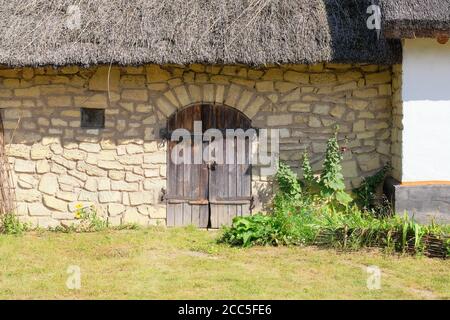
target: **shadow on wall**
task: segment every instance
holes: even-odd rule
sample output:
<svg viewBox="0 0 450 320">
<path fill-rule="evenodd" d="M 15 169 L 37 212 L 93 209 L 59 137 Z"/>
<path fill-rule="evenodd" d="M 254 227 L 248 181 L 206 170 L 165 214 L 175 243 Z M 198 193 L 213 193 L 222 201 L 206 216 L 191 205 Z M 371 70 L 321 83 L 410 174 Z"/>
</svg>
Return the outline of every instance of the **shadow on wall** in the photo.
<svg viewBox="0 0 450 320">
<path fill-rule="evenodd" d="M 271 180 L 266 183 L 262 184 L 258 184 L 258 186 L 253 190 L 256 191 L 256 198 L 258 202 L 254 204 L 256 208 L 257 209 L 253 211 L 253 213 L 257 213 L 258 211 L 265 212 L 271 212 L 272 208 L 272 202 L 274 195 L 274 181 Z"/>
</svg>

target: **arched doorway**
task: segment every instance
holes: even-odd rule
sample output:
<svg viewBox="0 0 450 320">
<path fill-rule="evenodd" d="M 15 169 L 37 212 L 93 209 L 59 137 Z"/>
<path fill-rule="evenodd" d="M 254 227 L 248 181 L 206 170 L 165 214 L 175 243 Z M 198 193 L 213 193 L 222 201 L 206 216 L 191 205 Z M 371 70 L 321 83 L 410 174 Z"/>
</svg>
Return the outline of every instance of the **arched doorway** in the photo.
<svg viewBox="0 0 450 320">
<path fill-rule="evenodd" d="M 251 214 L 252 199 L 251 194 L 251 165 L 250 160 L 251 144 L 248 138 L 239 144 L 236 137 L 226 136 L 224 132 L 228 129 L 242 129 L 241 133 L 251 128 L 251 121 L 240 111 L 224 105 L 208 104 L 196 104 L 187 107 L 175 113 L 168 120 L 167 127 L 169 136 L 177 129 L 186 129 L 190 134 L 191 140 L 186 144 L 192 162 L 180 164 L 178 158 L 185 151 L 178 153 L 176 147 L 181 141 L 169 141 L 168 151 L 167 180 L 167 191 L 166 195 L 167 207 L 167 226 L 177 226 L 193 225 L 203 228 L 218 228 L 222 225 L 229 225 L 234 217 Z M 209 129 L 217 129 L 223 133 L 224 140 L 221 149 L 223 153 L 222 162 L 211 161 L 211 157 L 205 156 L 195 162 L 195 154 L 203 153 L 209 142 L 203 140 L 203 134 Z M 194 126 L 195 121 L 201 121 L 201 131 L 195 133 Z"/>
</svg>

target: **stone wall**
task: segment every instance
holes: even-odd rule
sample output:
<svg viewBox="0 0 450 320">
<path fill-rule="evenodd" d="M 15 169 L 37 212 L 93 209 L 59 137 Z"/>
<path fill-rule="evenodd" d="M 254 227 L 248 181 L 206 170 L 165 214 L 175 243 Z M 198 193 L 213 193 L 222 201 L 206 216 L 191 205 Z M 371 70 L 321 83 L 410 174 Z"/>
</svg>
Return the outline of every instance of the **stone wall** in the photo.
<svg viewBox="0 0 450 320">
<path fill-rule="evenodd" d="M 394 65 L 393 69 L 392 90 L 393 88 L 392 105 L 393 108 L 392 113 L 392 142 L 391 146 L 392 162 L 392 176 L 399 181 L 402 181 L 402 150 L 403 112 L 402 89 L 402 65 Z"/>
<path fill-rule="evenodd" d="M 310 151 L 314 169 L 320 169 L 327 141 L 335 125 L 339 123 L 341 142 L 348 141 L 343 166 L 348 188 L 357 186 L 365 175 L 371 174 L 391 159 L 391 142 L 392 68 L 387 66 L 334 64 L 267 66 L 262 69 L 250 69 L 244 66 L 208 66 L 196 64 L 184 67 L 176 65 L 131 67 L 105 66 L 86 68 L 71 66 L 55 69 L 51 67 L 14 69 L 0 69 L 0 107 L 3 111 L 6 138 L 9 144 L 8 151 L 15 178 L 18 213 L 22 218 L 42 227 L 52 226 L 73 220 L 74 206 L 80 202 L 93 205 L 113 224 L 136 222 L 143 224 L 164 223 L 165 205 L 160 201 L 161 189 L 166 187 L 166 145 L 159 137 L 159 128 L 165 126 L 165 119 L 178 109 L 196 102 L 222 103 L 241 110 L 251 119 L 256 128 L 281 128 L 280 158 L 297 169 L 304 148 Z M 80 129 L 80 107 L 106 109 L 106 129 Z M 256 166 L 253 170 L 253 190 L 258 208 L 263 208 L 271 192 L 270 178 L 262 175 Z"/>
</svg>

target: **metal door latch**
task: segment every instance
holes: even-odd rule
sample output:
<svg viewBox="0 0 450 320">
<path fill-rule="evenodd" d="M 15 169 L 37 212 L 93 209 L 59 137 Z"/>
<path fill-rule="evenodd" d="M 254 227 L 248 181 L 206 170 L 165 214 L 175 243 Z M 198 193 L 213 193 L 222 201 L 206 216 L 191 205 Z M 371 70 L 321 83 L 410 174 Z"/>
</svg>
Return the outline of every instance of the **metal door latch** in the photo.
<svg viewBox="0 0 450 320">
<path fill-rule="evenodd" d="M 212 161 L 207 164 L 208 168 L 212 171 L 215 171 L 216 169 L 217 164 L 216 161 Z"/>
<path fill-rule="evenodd" d="M 161 189 L 160 197 L 160 201 L 163 202 L 166 200 L 166 190 L 163 186 Z"/>
</svg>

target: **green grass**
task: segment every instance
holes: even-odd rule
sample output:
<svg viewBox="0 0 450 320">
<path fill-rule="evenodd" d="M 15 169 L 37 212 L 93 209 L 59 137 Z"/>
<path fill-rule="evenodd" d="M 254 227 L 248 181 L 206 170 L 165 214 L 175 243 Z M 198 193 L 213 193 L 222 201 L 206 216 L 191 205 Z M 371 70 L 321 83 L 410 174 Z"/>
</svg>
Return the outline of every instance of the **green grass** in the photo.
<svg viewBox="0 0 450 320">
<path fill-rule="evenodd" d="M 198 230 L 192 228 L 168 229 L 155 227 L 141 230 L 108 231 L 80 234 L 41 232 L 26 233 L 22 236 L 0 236 L 0 299 L 179 299 L 410 299 L 450 299 L 450 261 L 420 257 L 386 255 L 377 251 L 340 252 L 309 247 L 255 247 L 247 249 L 232 248 L 217 244 L 218 233 Z M 368 290 L 366 286 L 367 273 L 366 266 L 375 265 L 382 269 L 381 290 Z M 81 269 L 81 289 L 77 291 L 67 289 L 65 283 L 68 276 L 66 272 L 69 265 L 78 265 Z"/>
</svg>

